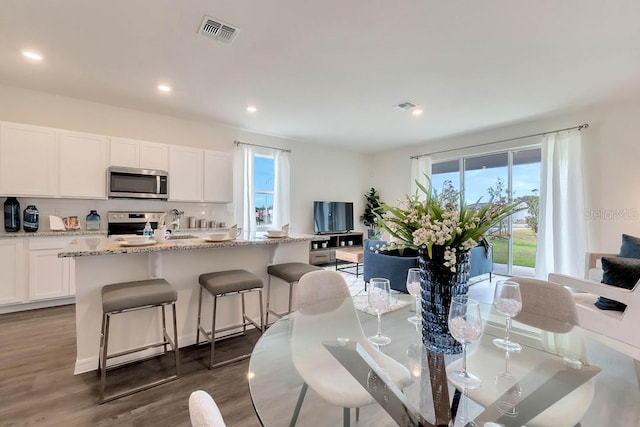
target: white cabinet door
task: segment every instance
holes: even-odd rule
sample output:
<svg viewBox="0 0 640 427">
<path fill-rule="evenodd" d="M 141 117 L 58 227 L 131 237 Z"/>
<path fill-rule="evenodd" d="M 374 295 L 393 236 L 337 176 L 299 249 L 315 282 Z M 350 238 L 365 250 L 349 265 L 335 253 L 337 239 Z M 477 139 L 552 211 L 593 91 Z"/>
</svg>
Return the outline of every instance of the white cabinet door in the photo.
<svg viewBox="0 0 640 427">
<path fill-rule="evenodd" d="M 203 191 L 202 182 L 203 160 L 203 150 L 176 146 L 171 146 L 169 150 L 169 201 L 201 201 Z"/>
<path fill-rule="evenodd" d="M 66 297 L 70 296 L 70 279 L 69 258 L 57 258 L 58 249 L 50 249 L 48 250 L 31 250 L 29 253 L 29 297 L 30 301 Z"/>
<path fill-rule="evenodd" d="M 75 239 L 71 237 L 33 237 L 28 240 L 28 290 L 29 301 L 35 301 L 68 297 L 75 295 L 75 266 L 73 258 L 57 258 L 58 251 L 66 246 Z"/>
<path fill-rule="evenodd" d="M 213 202 L 228 203 L 232 201 L 232 187 L 233 183 L 232 168 L 232 157 L 230 153 L 220 152 L 205 150 L 204 153 L 204 201 Z"/>
<path fill-rule="evenodd" d="M 110 166 L 133 167 L 139 167 L 139 145 L 138 141 L 123 138 L 111 137 L 110 140 Z"/>
<path fill-rule="evenodd" d="M 25 270 L 23 259 L 24 259 L 24 248 L 22 239 L 8 238 L 10 239 L 0 239 L 0 266 L 2 273 L 2 279 L 0 282 L 0 305 L 21 303 L 25 301 L 26 297 Z"/>
<path fill-rule="evenodd" d="M 140 142 L 139 147 L 139 160 L 140 158 L 139 168 L 168 171 L 168 146 L 164 144 L 160 144 L 147 142 Z"/>
<path fill-rule="evenodd" d="M 123 138 L 110 137 L 110 166 L 116 166 L 131 167 L 166 171 L 168 168 L 168 145 Z"/>
<path fill-rule="evenodd" d="M 56 195 L 56 149 L 55 130 L 50 128 L 4 122 L 0 124 L 0 192 L 4 195 L 27 196 L 40 196 L 51 197 Z"/>
<path fill-rule="evenodd" d="M 105 136 L 65 131 L 60 131 L 58 135 L 59 157 L 59 193 L 60 197 L 106 198 L 107 141 Z"/>
</svg>

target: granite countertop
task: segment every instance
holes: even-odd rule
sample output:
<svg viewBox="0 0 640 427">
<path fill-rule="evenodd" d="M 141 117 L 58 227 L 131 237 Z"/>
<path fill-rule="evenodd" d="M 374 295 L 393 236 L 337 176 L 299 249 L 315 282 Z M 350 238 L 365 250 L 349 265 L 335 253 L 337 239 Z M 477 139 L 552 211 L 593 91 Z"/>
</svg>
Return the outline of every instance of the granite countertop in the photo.
<svg viewBox="0 0 640 427">
<path fill-rule="evenodd" d="M 123 254 L 135 253 L 133 254 L 181 250 L 189 250 L 213 248 L 238 247 L 256 245 L 273 245 L 287 243 L 305 242 L 325 239 L 318 239 L 319 236 L 313 235 L 298 234 L 280 238 L 269 238 L 259 233 L 232 240 L 210 242 L 201 237 L 171 239 L 161 243 L 157 243 L 141 246 L 128 246 L 124 243 L 115 240 L 119 237 L 111 238 L 82 238 L 76 239 L 58 253 L 58 258 Z"/>
<path fill-rule="evenodd" d="M 0 239 L 5 238 L 20 238 L 43 237 L 56 237 L 79 236 L 107 236 L 107 230 L 75 230 L 61 231 L 41 230 L 34 232 L 26 232 L 22 231 L 14 232 L 0 232 Z"/>
</svg>

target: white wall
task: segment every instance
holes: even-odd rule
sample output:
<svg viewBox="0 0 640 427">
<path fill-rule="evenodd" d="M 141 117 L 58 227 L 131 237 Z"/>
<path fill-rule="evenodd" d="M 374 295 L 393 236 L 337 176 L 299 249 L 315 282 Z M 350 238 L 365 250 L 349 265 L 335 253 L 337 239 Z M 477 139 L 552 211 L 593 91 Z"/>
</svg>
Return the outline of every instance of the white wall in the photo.
<svg viewBox="0 0 640 427">
<path fill-rule="evenodd" d="M 370 185 L 362 178 L 366 155 L 333 147 L 327 148 L 292 140 L 235 129 L 219 123 L 188 120 L 176 117 L 148 113 L 141 111 L 0 85 L 0 120 L 151 141 L 223 151 L 233 151 L 235 140 L 281 148 L 291 148 L 292 200 L 291 222 L 295 232 L 313 232 L 312 209 L 312 200 L 355 201 L 356 226 L 360 226 L 358 218 L 364 207 L 363 195 Z M 35 199 L 42 215 L 50 214 L 86 216 L 88 209 L 99 209 L 103 215 L 109 210 L 142 210 L 146 209 L 161 210 L 173 208 L 175 204 L 169 203 L 152 204 L 142 201 L 62 201 L 54 199 Z M 200 216 L 203 209 L 219 220 L 232 221 L 232 209 L 227 205 L 183 204 L 179 206 L 187 215 Z M 26 198 L 21 204 L 28 204 Z"/>
<path fill-rule="evenodd" d="M 640 98 L 594 107 L 570 114 L 559 114 L 552 118 L 540 119 L 492 130 L 448 138 L 406 148 L 379 153 L 373 158 L 372 163 L 376 172 L 371 184 L 378 188 L 383 200 L 392 203 L 401 198 L 410 190 L 410 155 L 453 149 L 460 149 L 451 153 L 434 156 L 434 160 L 480 152 L 484 150 L 496 150 L 519 144 L 536 142 L 536 138 L 479 148 L 467 148 L 473 145 L 589 123 L 590 127 L 582 132 L 584 162 L 585 190 L 588 243 L 589 250 L 618 252 L 620 245 L 620 237 L 623 232 L 640 237 Z"/>
</svg>

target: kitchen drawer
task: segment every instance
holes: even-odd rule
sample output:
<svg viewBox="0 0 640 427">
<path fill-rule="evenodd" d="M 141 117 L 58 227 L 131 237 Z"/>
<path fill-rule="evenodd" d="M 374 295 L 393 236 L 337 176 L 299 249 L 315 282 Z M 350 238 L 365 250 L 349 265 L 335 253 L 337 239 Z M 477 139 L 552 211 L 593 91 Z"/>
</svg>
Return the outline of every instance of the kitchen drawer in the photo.
<svg viewBox="0 0 640 427">
<path fill-rule="evenodd" d="M 40 250 L 57 249 L 61 249 L 67 246 L 71 242 L 79 236 L 66 236 L 64 237 L 34 237 L 27 239 L 27 248 L 30 250 Z"/>
</svg>

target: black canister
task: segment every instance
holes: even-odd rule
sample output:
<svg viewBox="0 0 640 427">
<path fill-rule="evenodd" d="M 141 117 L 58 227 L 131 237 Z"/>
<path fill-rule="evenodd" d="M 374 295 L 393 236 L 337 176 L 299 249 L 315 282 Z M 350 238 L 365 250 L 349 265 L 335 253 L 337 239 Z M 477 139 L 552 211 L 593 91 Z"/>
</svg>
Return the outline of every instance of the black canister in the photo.
<svg viewBox="0 0 640 427">
<path fill-rule="evenodd" d="M 23 219 L 24 219 L 23 223 L 23 227 L 25 232 L 35 232 L 38 230 L 39 222 L 39 213 L 35 205 L 28 205 L 24 211 Z"/>
<path fill-rule="evenodd" d="M 5 231 L 10 232 L 16 232 L 20 230 L 20 205 L 18 201 L 15 197 L 8 197 L 4 204 Z"/>
</svg>

